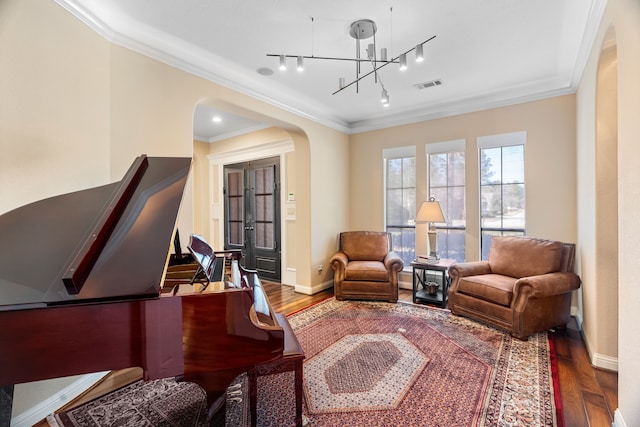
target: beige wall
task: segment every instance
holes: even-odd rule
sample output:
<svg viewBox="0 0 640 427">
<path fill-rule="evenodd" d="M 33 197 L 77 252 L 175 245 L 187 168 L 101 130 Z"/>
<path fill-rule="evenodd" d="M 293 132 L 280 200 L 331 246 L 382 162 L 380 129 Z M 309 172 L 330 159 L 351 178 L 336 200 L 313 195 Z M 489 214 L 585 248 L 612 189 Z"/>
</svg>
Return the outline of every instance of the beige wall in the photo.
<svg viewBox="0 0 640 427">
<path fill-rule="evenodd" d="M 297 255 L 296 276 L 299 283 L 311 287 L 322 283 L 323 278 L 312 272 L 311 266 L 327 262 L 332 254 L 327 249 L 338 232 L 347 227 L 347 183 L 348 136 L 306 119 L 108 42 L 53 2 L 34 0 L 3 0 L 0 4 L 0 52 L 2 59 L 0 76 L 0 213 L 48 196 L 96 186 L 120 179 L 134 158 L 142 153 L 153 156 L 192 156 L 194 148 L 192 135 L 194 106 L 202 100 L 214 99 L 232 108 L 236 107 L 257 114 L 272 125 L 287 129 L 295 146 L 296 158 L 296 210 L 297 232 L 292 236 Z M 42 394 L 52 395 L 51 390 L 66 385 L 69 381 L 58 384 L 49 382 L 19 386 L 15 411 L 32 406 Z M 181 231 L 183 235 L 191 234 L 198 213 L 193 211 L 193 194 L 186 194 L 181 213 Z"/>
<path fill-rule="evenodd" d="M 34 2 L 16 0 L 2 0 L 0 6 L 0 137 L 0 214 L 31 202 L 55 195 L 92 187 L 109 182 L 109 151 L 110 54 L 109 43 L 97 37 L 94 32 L 76 20 L 69 20 L 66 11 L 48 4 L 42 9 Z M 15 387 L 14 415 L 30 408 L 34 402 L 43 401 L 78 378 L 72 377 Z M 60 27 L 62 20 L 68 23 Z"/>
<path fill-rule="evenodd" d="M 315 283 L 320 280 L 315 273 L 312 277 L 309 265 L 325 263 L 331 255 L 326 252 L 333 237 L 327 238 L 347 226 L 348 136 L 280 109 L 105 41 L 55 4 L 33 0 L 7 1 L 3 4 L 2 42 L 11 63 L 17 67 L 2 67 L 3 86 L 1 127 L 2 137 L 2 202 L 4 211 L 49 194 L 56 194 L 75 189 L 95 186 L 106 181 L 120 179 L 134 158 L 142 153 L 153 156 L 193 156 L 192 122 L 195 105 L 203 100 L 212 100 L 230 109 L 237 109 L 286 130 L 294 142 L 296 153 L 297 218 L 302 229 L 296 240 L 304 265 L 298 267 L 298 276 L 303 282 Z M 186 216 L 196 217 L 188 205 Z M 27 28 L 39 28 L 34 34 Z"/>
<path fill-rule="evenodd" d="M 32 1 L 2 0 L 0 7 L 0 153 L 0 214 L 28 203 L 51 196 L 104 184 L 109 178 L 110 148 L 109 110 L 110 96 L 110 45 L 80 22 L 69 18 L 64 10 L 47 3 L 41 7 Z M 60 26 L 62 20 L 67 24 Z"/>
<path fill-rule="evenodd" d="M 191 171 L 191 178 L 193 185 L 193 210 L 194 214 L 193 221 L 193 232 L 205 236 L 211 236 L 209 217 L 209 189 L 208 162 L 207 157 L 210 151 L 210 143 L 193 140 L 193 161 Z M 186 235 L 181 235 L 181 240 L 186 243 L 188 238 Z"/>
<path fill-rule="evenodd" d="M 619 408 L 616 412 L 616 424 L 629 426 L 640 425 L 640 377 L 637 372 L 640 367 L 640 318 L 637 307 L 640 300 L 640 288 L 637 284 L 637 261 L 640 256 L 640 246 L 636 243 L 640 232 L 640 174 L 637 169 L 640 156 L 640 84 L 638 78 L 640 70 L 640 4 L 637 0 L 609 0 L 602 22 L 577 93 L 578 201 L 578 228 L 583 284 L 583 299 L 584 335 L 591 353 L 606 360 L 606 356 L 618 356 L 617 360 L 619 376 L 618 389 Z M 603 116 L 597 113 L 597 107 L 602 108 L 601 100 L 597 101 L 598 71 L 601 60 L 607 61 L 606 55 L 600 55 L 607 34 L 616 34 L 611 42 L 615 45 L 617 56 L 617 224 L 618 235 L 617 256 L 618 272 L 617 290 L 612 288 L 611 280 L 598 273 L 598 269 L 607 268 L 599 263 L 600 249 L 596 238 L 608 230 L 597 222 L 598 202 L 598 175 L 596 153 L 603 156 L 601 143 L 607 143 L 596 132 Z M 617 342 L 618 348 L 609 348 Z M 615 233 L 616 224 L 610 230 Z"/>
<path fill-rule="evenodd" d="M 619 358 L 619 416 L 628 426 L 640 423 L 640 377 L 636 374 L 640 364 L 640 321 L 637 311 L 640 287 L 635 284 L 640 248 L 635 241 L 640 234 L 640 174 L 636 163 L 640 156 L 640 43 L 640 4 L 635 0 L 609 0 L 603 22 L 576 96 L 567 96 L 349 136 L 114 45 L 104 40 L 54 3 L 35 0 L 1 0 L 0 5 L 0 151 L 0 213 L 48 196 L 99 185 L 119 178 L 138 154 L 182 156 L 193 155 L 192 124 L 194 107 L 200 101 L 214 99 L 230 107 L 258 114 L 263 122 L 286 129 L 295 145 L 296 227 L 295 240 L 297 280 L 318 288 L 331 279 L 326 264 L 335 247 L 335 237 L 341 230 L 358 228 L 381 229 L 384 225 L 382 202 L 382 148 L 416 144 L 418 158 L 424 159 L 424 144 L 461 138 L 467 139 L 467 206 L 478 206 L 475 137 L 522 130 L 529 132 L 526 149 L 528 234 L 577 242 L 584 303 L 581 312 L 585 325 L 585 336 L 592 352 Z M 615 27 L 618 62 L 618 299 L 619 325 L 617 354 L 605 336 L 616 332 L 596 328 L 611 312 L 599 312 L 601 293 L 594 269 L 596 254 L 596 145 L 596 83 L 601 44 L 610 25 Z M 28 390 L 18 387 L 16 406 L 28 407 L 40 394 L 50 395 L 59 384 L 45 390 L 40 383 Z M 468 259 L 477 259 L 477 212 L 468 210 Z M 194 200 L 188 198 L 185 214 L 196 227 L 202 212 L 193 210 Z M 418 170 L 420 196 L 425 196 L 425 170 Z M 195 195 L 206 191 L 194 182 Z M 321 275 L 314 270 L 320 263 L 326 267 Z"/>
<path fill-rule="evenodd" d="M 575 96 L 568 95 L 543 100 L 359 134 L 352 136 L 351 151 L 351 178 L 350 225 L 352 229 L 384 230 L 383 171 L 382 150 L 386 148 L 416 146 L 417 203 L 424 201 L 427 195 L 425 144 L 462 139 L 466 139 L 466 207 L 467 219 L 466 260 L 479 260 L 479 194 L 477 137 L 520 131 L 527 131 L 525 151 L 526 213 L 526 230 L 528 235 L 576 243 L 577 237 L 575 220 L 576 212 L 575 107 Z M 417 235 L 417 246 L 423 248 L 426 244 L 426 231 Z"/>
</svg>

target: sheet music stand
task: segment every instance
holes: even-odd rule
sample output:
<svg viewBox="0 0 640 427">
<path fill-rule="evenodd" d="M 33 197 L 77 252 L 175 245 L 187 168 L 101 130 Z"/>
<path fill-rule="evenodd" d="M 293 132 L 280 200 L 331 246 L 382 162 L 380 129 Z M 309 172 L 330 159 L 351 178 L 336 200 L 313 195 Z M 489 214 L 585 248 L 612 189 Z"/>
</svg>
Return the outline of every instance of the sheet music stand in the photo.
<svg viewBox="0 0 640 427">
<path fill-rule="evenodd" d="M 188 249 L 191 253 L 198 264 L 198 268 L 190 282 L 191 286 L 196 281 L 206 285 L 210 282 L 219 282 L 224 281 L 228 271 L 228 276 L 235 287 L 242 287 L 243 285 L 241 278 L 240 268 L 238 264 L 242 256 L 241 250 L 214 251 L 202 236 L 196 234 L 192 234 L 189 241 Z"/>
</svg>

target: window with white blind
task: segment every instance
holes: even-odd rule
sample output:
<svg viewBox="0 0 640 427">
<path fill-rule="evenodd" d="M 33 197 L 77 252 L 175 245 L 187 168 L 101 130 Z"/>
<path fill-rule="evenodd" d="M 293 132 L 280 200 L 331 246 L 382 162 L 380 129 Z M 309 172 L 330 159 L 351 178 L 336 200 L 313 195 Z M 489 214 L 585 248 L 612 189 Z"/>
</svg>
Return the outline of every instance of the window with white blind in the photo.
<svg viewBox="0 0 640 427">
<path fill-rule="evenodd" d="M 480 183 L 481 258 L 487 260 L 492 237 L 504 235 L 525 235 L 525 191 L 524 150 L 526 139 L 526 131 L 488 136 L 478 138 Z"/>
</svg>

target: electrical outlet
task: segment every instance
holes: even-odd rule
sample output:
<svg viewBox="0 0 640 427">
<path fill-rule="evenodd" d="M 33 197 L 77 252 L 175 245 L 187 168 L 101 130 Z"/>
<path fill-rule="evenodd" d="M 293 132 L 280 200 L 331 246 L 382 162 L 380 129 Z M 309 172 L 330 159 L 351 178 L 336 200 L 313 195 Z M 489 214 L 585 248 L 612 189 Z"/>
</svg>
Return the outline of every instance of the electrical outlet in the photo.
<svg viewBox="0 0 640 427">
<path fill-rule="evenodd" d="M 323 270 L 323 265 L 321 264 L 319 265 L 318 266 L 318 274 L 321 274 Z"/>
</svg>

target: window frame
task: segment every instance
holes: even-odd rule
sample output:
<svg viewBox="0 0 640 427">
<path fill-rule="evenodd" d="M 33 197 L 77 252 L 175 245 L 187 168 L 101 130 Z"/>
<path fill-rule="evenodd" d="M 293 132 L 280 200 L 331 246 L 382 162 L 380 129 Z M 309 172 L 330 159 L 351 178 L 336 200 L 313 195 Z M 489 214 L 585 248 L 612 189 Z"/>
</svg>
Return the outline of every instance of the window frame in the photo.
<svg viewBox="0 0 640 427">
<path fill-rule="evenodd" d="M 427 183 L 427 199 L 433 196 L 431 178 L 431 155 L 457 153 L 462 153 L 464 160 L 465 166 L 463 170 L 463 183 L 462 187 L 464 208 L 463 206 L 464 226 L 455 226 L 451 225 L 451 218 L 448 214 L 448 206 L 442 206 L 447 220 L 447 225 L 435 224 L 436 231 L 446 230 L 446 236 L 443 238 L 439 232 L 438 236 L 438 246 L 441 257 L 446 258 L 450 258 L 449 254 L 442 255 L 442 248 L 445 246 L 441 243 L 441 239 L 446 239 L 450 238 L 449 231 L 462 231 L 463 238 L 462 259 L 456 259 L 460 262 L 464 262 L 466 258 L 466 212 L 467 208 L 466 203 L 466 139 L 458 139 L 448 141 L 429 143 L 425 145 L 426 185 Z M 449 185 L 449 181 L 447 176 L 447 193 L 449 188 L 461 186 Z M 436 197 L 434 196 L 436 200 L 441 201 Z"/>
<path fill-rule="evenodd" d="M 410 267 L 410 263 L 416 257 L 415 224 L 416 205 L 417 199 L 416 195 L 417 185 L 417 172 L 416 146 L 405 146 L 403 147 L 398 147 L 383 149 L 383 186 L 384 192 L 383 196 L 384 212 L 384 227 L 385 231 L 394 234 L 390 229 L 412 230 L 414 237 L 412 246 L 405 242 L 405 246 L 414 249 L 410 260 L 405 259 L 404 254 L 408 251 L 397 250 L 398 246 L 403 244 L 392 238 L 393 249 L 397 254 L 403 258 L 404 264 L 404 271 L 409 271 Z M 413 200 L 413 208 L 412 219 L 408 220 L 408 224 L 394 224 L 390 225 L 388 222 L 388 193 L 390 189 L 388 186 L 388 160 L 405 159 L 407 158 L 413 158 L 414 166 L 413 187 L 405 187 L 408 188 L 413 188 L 414 195 Z M 402 189 L 405 190 L 404 183 Z"/>
<path fill-rule="evenodd" d="M 477 137 L 478 163 L 478 214 L 480 239 L 479 237 L 480 255 L 481 259 L 487 259 L 491 240 L 489 238 L 485 243 L 485 236 L 498 236 L 510 235 L 521 236 L 526 235 L 526 149 L 527 131 L 514 132 Z M 503 168 L 503 148 L 522 146 L 522 182 L 516 184 L 521 184 L 523 189 L 523 227 L 504 227 L 504 209 L 500 210 L 501 227 L 484 227 L 483 224 L 482 172 L 482 150 L 488 149 L 501 148 L 501 174 L 500 183 L 491 185 L 500 185 L 501 205 L 503 204 L 504 185 L 510 185 L 515 183 L 504 183 L 502 174 Z"/>
</svg>

